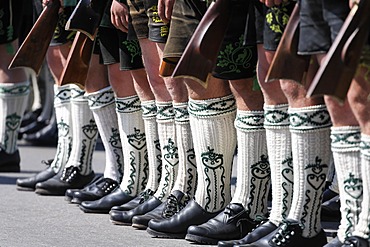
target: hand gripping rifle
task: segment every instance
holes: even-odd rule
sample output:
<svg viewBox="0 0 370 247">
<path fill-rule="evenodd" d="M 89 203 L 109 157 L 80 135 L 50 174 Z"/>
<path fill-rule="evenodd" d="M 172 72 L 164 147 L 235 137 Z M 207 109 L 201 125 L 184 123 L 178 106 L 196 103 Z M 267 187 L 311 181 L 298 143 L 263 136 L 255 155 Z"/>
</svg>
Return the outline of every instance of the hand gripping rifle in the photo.
<svg viewBox="0 0 370 247">
<path fill-rule="evenodd" d="M 299 32 L 299 7 L 297 3 L 292 12 L 273 59 L 270 66 L 265 80 L 267 82 L 278 79 L 283 79 L 292 80 L 299 83 L 304 83 L 306 73 L 308 69 L 309 64 L 310 56 L 302 55 L 297 54 L 298 50 Z"/>
<path fill-rule="evenodd" d="M 93 50 L 94 41 L 89 38 L 81 32 L 77 32 L 76 37 L 75 37 L 71 48 L 67 58 L 67 64 L 63 69 L 61 77 L 58 83 L 59 86 L 71 83 L 75 84 L 82 89 L 84 88 L 88 72 L 90 62 Z"/>
<path fill-rule="evenodd" d="M 328 52 L 313 81 L 308 90 L 307 96 L 320 95 L 331 95 L 336 97 L 342 101 L 345 99 L 352 80 L 357 69 L 362 51 L 368 37 L 370 29 L 370 0 L 360 0 L 359 4 L 357 4 L 352 8 L 341 29 Z"/>
<path fill-rule="evenodd" d="M 103 15 L 104 10 L 108 0 L 80 0 L 76 6 L 73 12 L 68 20 L 66 24 L 66 30 L 71 30 L 78 31 L 83 33 L 92 40 L 94 40 Z"/>
<path fill-rule="evenodd" d="M 19 67 L 27 67 L 33 69 L 38 76 L 40 71 L 47 51 L 55 30 L 58 20 L 58 13 L 60 6 L 60 0 L 50 0 L 46 7 L 45 7 L 22 44 L 13 58 L 8 68 L 11 69 Z"/>
<path fill-rule="evenodd" d="M 174 71 L 171 77 L 181 77 L 193 79 L 206 88 L 207 86 L 207 80 L 216 63 L 217 57 L 222 44 L 223 40 L 231 15 L 231 0 L 217 0 L 210 5 L 195 31 L 187 46 Z"/>
</svg>

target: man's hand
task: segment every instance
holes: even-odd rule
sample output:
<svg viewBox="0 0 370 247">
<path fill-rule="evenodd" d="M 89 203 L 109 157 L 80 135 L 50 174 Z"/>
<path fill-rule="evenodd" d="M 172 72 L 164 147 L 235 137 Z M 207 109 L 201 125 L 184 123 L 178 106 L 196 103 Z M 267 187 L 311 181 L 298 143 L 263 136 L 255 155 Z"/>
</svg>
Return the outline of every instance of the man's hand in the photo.
<svg viewBox="0 0 370 247">
<path fill-rule="evenodd" d="M 268 7 L 278 6 L 284 1 L 282 0 L 260 0 L 260 2 L 264 4 Z"/>
<path fill-rule="evenodd" d="M 349 0 L 349 6 L 351 9 L 360 2 L 358 1 L 360 0 Z"/>
<path fill-rule="evenodd" d="M 158 0 L 158 14 L 160 18 L 161 18 L 164 23 L 169 23 L 171 19 L 173 7 L 175 0 Z"/>
<path fill-rule="evenodd" d="M 112 0 L 111 11 L 111 21 L 114 26 L 118 29 L 124 32 L 128 32 L 129 15 L 129 11 L 127 6 L 126 5 L 115 0 L 113 2 Z"/>
</svg>

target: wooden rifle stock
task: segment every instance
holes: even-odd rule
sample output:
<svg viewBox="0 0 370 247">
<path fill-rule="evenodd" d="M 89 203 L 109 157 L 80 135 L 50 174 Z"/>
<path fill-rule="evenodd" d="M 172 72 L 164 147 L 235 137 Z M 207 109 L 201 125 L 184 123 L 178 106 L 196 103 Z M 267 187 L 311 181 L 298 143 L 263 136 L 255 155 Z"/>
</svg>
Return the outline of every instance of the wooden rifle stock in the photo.
<svg viewBox="0 0 370 247">
<path fill-rule="evenodd" d="M 357 69 L 361 54 L 368 37 L 370 28 L 370 1 L 366 0 L 360 0 L 359 4 L 354 6 L 350 12 L 337 36 L 323 61 L 323 62 L 314 78 L 312 83 L 308 90 L 307 96 L 322 95 L 331 95 L 342 101 L 344 100 L 346 96 L 351 83 Z"/>
<path fill-rule="evenodd" d="M 295 81 L 299 83 L 303 83 L 309 64 L 310 56 L 297 55 L 298 50 L 299 32 L 299 7 L 297 3 L 292 12 L 273 59 L 268 71 L 266 78 L 266 82 L 279 79 L 284 79 L 291 80 Z"/>
<path fill-rule="evenodd" d="M 215 65 L 219 51 L 221 47 L 228 25 L 231 15 L 231 0 L 217 0 L 216 2 L 212 2 L 199 24 L 189 42 L 172 75 L 172 77 L 180 77 L 189 78 L 198 82 L 204 87 L 207 87 L 208 78 Z"/>
<path fill-rule="evenodd" d="M 66 24 L 66 30 L 73 30 L 78 31 L 83 33 L 87 36 L 92 40 L 94 40 L 96 36 L 97 31 L 103 15 L 104 9 L 106 5 L 107 1 L 105 0 L 80 0 L 71 15 Z"/>
<path fill-rule="evenodd" d="M 74 40 L 70 51 L 67 58 L 67 63 L 63 70 L 61 77 L 58 83 L 59 86 L 72 83 L 78 85 L 82 90 L 84 87 L 88 72 L 90 62 L 92 55 L 93 49 L 93 45 L 94 41 L 93 41 L 81 32 L 77 32 L 76 36 Z"/>
<path fill-rule="evenodd" d="M 47 51 L 52 38 L 59 18 L 58 13 L 60 6 L 60 0 L 50 0 L 46 7 L 45 7 L 25 39 L 13 58 L 8 68 L 11 69 L 19 67 L 27 67 L 33 69 L 38 76 L 41 69 Z"/>
</svg>

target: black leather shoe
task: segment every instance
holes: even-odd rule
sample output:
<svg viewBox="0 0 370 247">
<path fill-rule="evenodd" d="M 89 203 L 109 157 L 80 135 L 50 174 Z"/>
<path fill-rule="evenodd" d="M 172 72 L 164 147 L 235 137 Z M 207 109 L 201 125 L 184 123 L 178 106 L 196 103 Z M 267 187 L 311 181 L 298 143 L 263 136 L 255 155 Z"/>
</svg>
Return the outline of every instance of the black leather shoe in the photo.
<svg viewBox="0 0 370 247">
<path fill-rule="evenodd" d="M 153 210 L 161 204 L 161 201 L 153 196 L 148 200 L 141 204 L 135 208 L 128 211 L 114 212 L 110 212 L 110 219 L 113 224 L 120 225 L 131 225 L 132 223 L 132 218 L 136 215 L 142 215 Z"/>
<path fill-rule="evenodd" d="M 183 209 L 186 205 L 190 199 L 190 197 L 179 190 L 174 190 L 168 197 L 166 201 L 161 204 L 153 210 L 143 215 L 137 215 L 132 218 L 132 226 L 138 229 L 146 229 L 150 220 L 153 219 L 165 219 L 171 217 Z"/>
<path fill-rule="evenodd" d="M 205 211 L 195 200 L 191 200 L 185 207 L 185 208 L 176 214 L 172 217 L 168 219 L 156 220 L 150 220 L 148 225 L 147 232 L 151 235 L 155 237 L 170 238 L 185 238 L 188 228 L 193 225 L 199 225 L 204 223 L 218 215 L 221 212 L 216 212 L 212 213 Z"/>
<path fill-rule="evenodd" d="M 339 194 L 331 199 L 323 203 L 322 202 L 321 213 L 321 219 L 327 221 L 336 221 L 340 220 L 341 216 L 340 207 L 340 201 Z"/>
<path fill-rule="evenodd" d="M 0 150 L 0 172 L 20 172 L 20 157 L 19 150 L 18 150 L 11 154 L 6 153 L 4 150 Z"/>
<path fill-rule="evenodd" d="M 125 211 L 128 211 L 135 208 L 149 199 L 154 195 L 154 191 L 153 191 L 149 189 L 141 192 L 140 192 L 138 196 L 128 202 L 121 205 L 112 207 L 110 213 L 111 215 L 111 212 L 114 213 Z"/>
<path fill-rule="evenodd" d="M 277 229 L 278 228 L 275 224 L 270 221 L 264 221 L 254 229 L 242 238 L 237 240 L 221 241 L 218 242 L 218 247 L 232 247 L 235 245 L 241 245 L 253 243 L 261 238 L 266 236 Z"/>
<path fill-rule="evenodd" d="M 369 243 L 368 240 L 364 239 L 360 237 L 354 236 L 353 236 L 346 238 L 346 239 L 344 243 L 343 247 L 369 247 Z"/>
<path fill-rule="evenodd" d="M 64 196 L 67 189 L 81 189 L 87 185 L 95 176 L 94 171 L 87 175 L 81 175 L 78 167 L 70 166 L 72 167 L 65 168 L 62 173 L 58 173 L 53 177 L 43 182 L 37 183 L 35 187 L 35 193 L 42 195 L 47 195 Z"/>
<path fill-rule="evenodd" d="M 97 200 L 111 193 L 115 189 L 119 186 L 119 183 L 112 179 L 103 177 L 97 181 L 90 186 L 88 186 L 81 190 L 75 192 L 71 201 L 71 203 L 79 204 L 84 201 L 92 201 Z"/>
<path fill-rule="evenodd" d="M 49 160 L 47 161 L 43 161 L 47 166 L 48 164 L 48 168 L 38 173 L 33 176 L 26 178 L 19 178 L 16 180 L 17 190 L 28 191 L 34 191 L 35 189 L 36 184 L 40 182 L 43 182 L 55 176 L 56 174 L 53 169 L 50 165 L 51 164 L 53 160 Z"/>
<path fill-rule="evenodd" d="M 75 193 L 81 190 L 85 190 L 85 189 L 90 187 L 99 180 L 103 178 L 103 175 L 99 174 L 100 175 L 96 175 L 93 180 L 82 189 L 67 189 L 65 195 L 65 200 L 71 202 L 72 198 L 73 198 L 74 194 Z"/>
<path fill-rule="evenodd" d="M 314 237 L 310 238 L 306 238 L 302 236 L 302 229 L 298 222 L 290 220 L 286 220 L 274 231 L 268 235 L 251 244 L 241 245 L 235 245 L 241 247 L 241 246 L 246 247 L 311 247 L 316 246 L 314 247 L 324 246 L 327 242 L 326 236 L 324 231 L 322 230 Z"/>
<path fill-rule="evenodd" d="M 187 231 L 186 240 L 198 243 L 205 244 L 217 244 L 219 240 L 228 240 L 239 239 L 243 237 L 255 227 L 259 223 L 249 218 L 248 214 L 242 204 L 234 203 L 230 203 L 225 209 L 214 218 L 211 219 L 205 223 L 197 226 L 190 226 Z"/>
<path fill-rule="evenodd" d="M 339 237 L 336 237 L 329 242 L 329 243 L 324 246 L 325 247 L 342 247 L 343 245 L 343 243 L 337 238 Z"/>
<path fill-rule="evenodd" d="M 113 206 L 115 206 L 120 205 L 129 201 L 135 198 L 131 196 L 126 193 L 119 188 L 121 187 L 117 187 L 113 192 L 97 200 L 93 201 L 84 201 L 79 205 L 80 209 L 86 213 L 109 213 L 109 212 Z"/>
</svg>

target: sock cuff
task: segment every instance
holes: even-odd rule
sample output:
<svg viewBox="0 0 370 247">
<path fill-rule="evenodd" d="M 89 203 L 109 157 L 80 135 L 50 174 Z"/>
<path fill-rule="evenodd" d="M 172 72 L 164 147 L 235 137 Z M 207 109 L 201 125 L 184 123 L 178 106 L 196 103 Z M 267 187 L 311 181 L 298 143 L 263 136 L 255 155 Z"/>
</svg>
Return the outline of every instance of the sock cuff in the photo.
<svg viewBox="0 0 370 247">
<path fill-rule="evenodd" d="M 185 124 L 189 122 L 189 121 L 188 102 L 184 102 L 180 103 L 173 103 L 173 105 L 175 113 L 175 122 L 179 124 Z"/>
<path fill-rule="evenodd" d="M 84 96 L 85 92 L 85 91 L 80 88 L 75 84 L 70 84 L 71 96 L 71 101 L 77 102 L 79 101 L 83 102 L 87 101 L 86 97 Z"/>
<path fill-rule="evenodd" d="M 331 136 L 330 134 L 331 142 L 331 147 L 332 151 L 344 153 L 342 152 L 356 152 L 360 150 L 361 135 L 359 126 L 341 126 L 339 127 L 331 127 Z"/>
<path fill-rule="evenodd" d="M 28 95 L 30 91 L 30 82 L 28 81 L 24 81 L 26 82 L 10 83 L 0 83 L 0 97 L 4 98 L 7 97 L 16 97 Z"/>
<path fill-rule="evenodd" d="M 155 100 L 151 100 L 147 101 L 142 101 L 141 104 L 141 108 L 143 113 L 142 117 L 144 118 L 142 119 L 152 119 L 156 118 L 157 112 L 157 107 L 155 103 Z"/>
<path fill-rule="evenodd" d="M 166 102 L 158 102 L 157 100 L 156 104 L 157 108 L 157 116 L 156 114 L 157 121 L 162 122 L 170 122 L 174 120 L 175 116 L 175 112 L 173 106 L 172 101 Z"/>
<path fill-rule="evenodd" d="M 117 98 L 116 99 L 116 109 L 117 113 L 132 113 L 136 112 L 141 111 L 141 103 L 139 97 L 136 95 L 132 95 L 132 96 Z"/>
<path fill-rule="evenodd" d="M 317 105 L 313 106 L 298 108 L 288 108 L 290 126 L 290 130 L 293 132 L 318 131 L 316 130 L 326 129 L 332 126 L 331 121 L 329 113 L 325 105 Z"/>
<path fill-rule="evenodd" d="M 245 111 L 237 110 L 237 114 L 234 122 L 234 126 L 239 130 L 246 132 L 260 130 L 264 130 L 264 112 L 262 111 Z"/>
<path fill-rule="evenodd" d="M 265 103 L 264 108 L 264 124 L 265 128 L 278 128 L 284 126 L 289 126 L 289 121 L 288 104 L 274 105 L 266 105 Z"/>
<path fill-rule="evenodd" d="M 54 106 L 56 106 L 56 107 L 67 103 L 70 102 L 71 98 L 71 90 L 69 85 L 57 86 L 59 85 L 54 85 Z"/>
<path fill-rule="evenodd" d="M 227 115 L 228 113 L 232 113 L 236 111 L 236 102 L 234 97 L 232 94 L 223 97 L 204 100 L 197 100 L 189 99 L 189 114 L 190 114 L 198 118 L 207 118 L 218 117 L 223 115 Z"/>
<path fill-rule="evenodd" d="M 361 155 L 367 159 L 370 159 L 370 135 L 362 134 L 361 135 L 361 141 L 360 145 Z"/>
<path fill-rule="evenodd" d="M 85 96 L 88 100 L 90 109 L 92 110 L 102 108 L 109 105 L 114 103 L 115 101 L 115 96 L 113 91 L 111 87 L 109 86 L 98 91 L 91 93 L 85 93 Z"/>
</svg>

